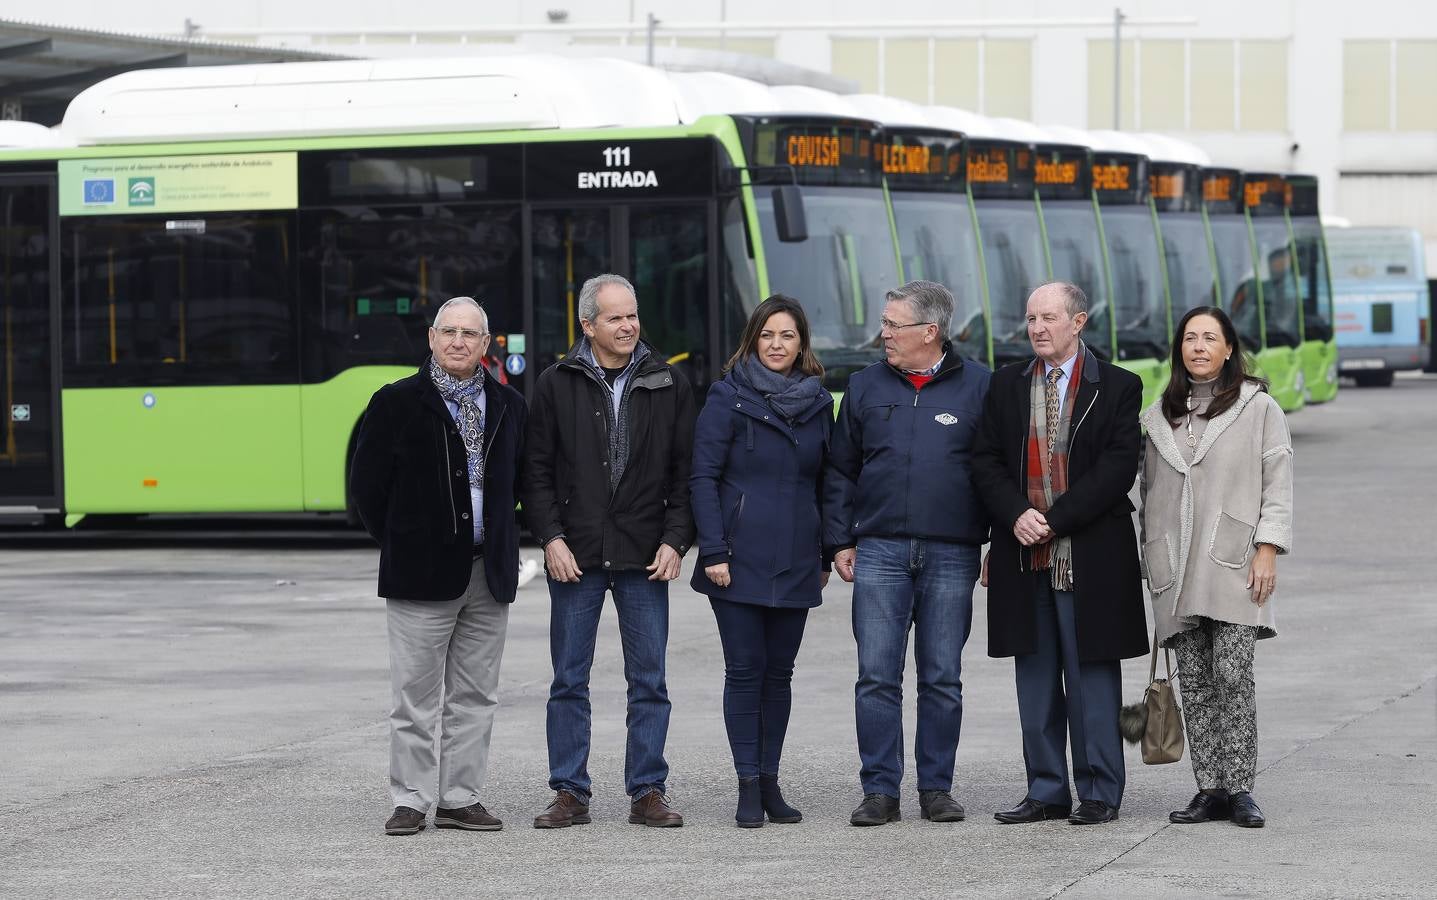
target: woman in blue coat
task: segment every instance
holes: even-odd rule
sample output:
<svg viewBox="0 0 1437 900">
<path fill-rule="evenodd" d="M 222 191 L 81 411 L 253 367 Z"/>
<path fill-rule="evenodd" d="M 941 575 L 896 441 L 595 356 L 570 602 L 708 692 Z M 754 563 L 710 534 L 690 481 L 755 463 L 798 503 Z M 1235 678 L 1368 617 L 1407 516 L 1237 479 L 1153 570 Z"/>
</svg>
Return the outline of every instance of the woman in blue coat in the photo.
<svg viewBox="0 0 1437 900">
<path fill-rule="evenodd" d="M 713 385 L 696 423 L 690 499 L 698 533 L 699 563 L 691 582 L 693 589 L 710 597 L 725 656 L 724 715 L 739 782 L 737 825 L 757 828 L 765 822 L 799 822 L 802 814 L 784 801 L 776 778 L 791 705 L 791 677 L 809 609 L 818 605 L 829 574 L 822 558 L 819 509 L 820 479 L 833 419 L 833 397 L 820 385 L 823 369 L 811 351 L 807 319 L 799 302 L 777 294 L 755 308 L 721 380 Z"/>
</svg>

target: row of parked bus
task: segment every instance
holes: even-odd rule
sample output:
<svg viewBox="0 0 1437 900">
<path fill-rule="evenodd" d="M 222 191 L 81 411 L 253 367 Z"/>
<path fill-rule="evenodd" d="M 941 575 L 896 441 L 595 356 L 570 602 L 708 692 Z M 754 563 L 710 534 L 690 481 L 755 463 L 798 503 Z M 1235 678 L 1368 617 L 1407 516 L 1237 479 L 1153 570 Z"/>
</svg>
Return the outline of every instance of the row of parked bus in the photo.
<svg viewBox="0 0 1437 900">
<path fill-rule="evenodd" d="M 1331 295 L 1314 179 L 1218 167 L 1194 148 L 1157 137 L 1047 129 L 881 98 L 766 85 L 724 74 L 667 72 L 614 60 L 515 56 L 445 60 L 377 60 L 129 71 L 77 95 L 57 128 L 0 122 L 0 262 L 4 267 L 4 438 L 0 445 L 0 514 L 80 517 L 100 513 L 343 512 L 349 504 L 345 475 L 359 418 L 373 390 L 412 371 L 427 352 L 426 329 L 436 307 L 452 295 L 476 296 L 489 312 L 495 372 L 522 391 L 575 340 L 577 287 L 592 273 L 624 272 L 638 288 L 645 336 L 701 389 L 719 374 L 751 309 L 780 290 L 803 300 L 831 388 L 842 391 L 849 373 L 882 357 L 878 331 L 885 289 L 917 277 L 946 282 L 959 300 L 951 337 L 962 352 L 995 365 L 1026 356 L 1024 298 L 1048 279 L 1074 280 L 1093 298 L 1089 346 L 1141 374 L 1151 400 L 1162 386 L 1173 321 L 1197 303 L 1224 306 L 1285 409 L 1331 398 L 1336 388 Z"/>
</svg>

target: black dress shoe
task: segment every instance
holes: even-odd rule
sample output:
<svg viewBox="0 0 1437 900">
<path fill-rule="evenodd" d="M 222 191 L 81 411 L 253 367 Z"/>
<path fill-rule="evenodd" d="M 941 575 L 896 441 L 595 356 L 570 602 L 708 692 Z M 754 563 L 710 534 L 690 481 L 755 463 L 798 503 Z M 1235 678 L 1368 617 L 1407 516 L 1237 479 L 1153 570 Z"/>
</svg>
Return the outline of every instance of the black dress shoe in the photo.
<svg viewBox="0 0 1437 900">
<path fill-rule="evenodd" d="M 436 808 L 434 822 L 435 828 L 458 829 L 480 831 L 497 831 L 502 829 L 502 821 L 489 813 L 482 804 L 476 803 L 466 807 L 452 809 Z"/>
<path fill-rule="evenodd" d="M 1048 805 L 1032 798 L 1027 798 L 1011 809 L 995 812 L 994 817 L 1001 824 L 1024 824 L 1066 818 L 1071 813 L 1071 807 L 1059 805 Z"/>
<path fill-rule="evenodd" d="M 386 835 L 409 835 L 416 834 L 425 827 L 426 814 L 410 807 L 397 806 L 390 818 L 385 823 L 384 827 Z"/>
<path fill-rule="evenodd" d="M 1089 800 L 1084 800 L 1068 819 L 1069 824 L 1078 825 L 1088 825 L 1106 823 L 1118 820 L 1118 809 L 1101 801 Z"/>
<path fill-rule="evenodd" d="M 1261 810 L 1252 797 L 1250 792 L 1237 792 L 1230 795 L 1229 802 L 1231 808 L 1230 819 L 1233 823 L 1242 827 L 1255 828 L 1262 828 L 1265 824 L 1265 817 Z"/>
<path fill-rule="evenodd" d="M 965 810 L 952 796 L 949 791 L 936 790 L 920 791 L 920 810 L 922 819 L 937 822 L 953 822 L 965 820 Z"/>
<path fill-rule="evenodd" d="M 1213 793 L 1199 792 L 1185 809 L 1171 812 L 1168 819 L 1175 824 L 1195 824 L 1212 821 L 1223 821 L 1228 819 L 1230 814 L 1228 797 L 1225 789 Z"/>
<path fill-rule="evenodd" d="M 882 794 L 873 793 L 865 795 L 864 800 L 851 814 L 850 821 L 853 826 L 875 826 L 901 820 L 901 815 L 898 799 Z"/>
</svg>

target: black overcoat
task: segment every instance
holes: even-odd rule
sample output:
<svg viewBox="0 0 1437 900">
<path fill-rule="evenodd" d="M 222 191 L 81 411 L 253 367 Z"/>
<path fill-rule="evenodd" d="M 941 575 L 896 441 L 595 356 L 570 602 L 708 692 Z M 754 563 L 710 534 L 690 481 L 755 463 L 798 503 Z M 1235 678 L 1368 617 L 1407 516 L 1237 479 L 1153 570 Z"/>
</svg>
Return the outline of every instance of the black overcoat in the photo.
<svg viewBox="0 0 1437 900">
<path fill-rule="evenodd" d="M 465 449 L 454 420 L 430 377 L 427 361 L 416 374 L 381 388 L 373 395 L 360 427 L 350 473 L 350 488 L 362 522 L 381 547 L 378 594 L 388 599 L 447 602 L 465 593 L 473 567 L 472 507 Z M 486 401 L 484 440 L 484 560 L 487 585 L 497 602 L 512 602 L 516 597 L 519 559 L 516 491 L 526 425 L 526 406 L 520 393 L 487 377 L 483 388 Z"/>
<path fill-rule="evenodd" d="M 1098 359 L 1087 350 L 1072 417 L 1068 491 L 1056 500 L 1045 518 L 1057 535 L 1072 537 L 1074 587 L 1079 655 L 1084 662 L 1129 658 L 1148 653 L 1144 600 L 1129 491 L 1138 472 L 1141 444 L 1139 421 L 1143 385 L 1136 375 Z M 1050 572 L 1024 572 L 1013 524 L 1030 506 L 1026 493 L 1025 460 L 1031 406 L 1030 387 L 1036 359 L 1007 366 L 994 373 L 974 449 L 973 482 L 993 520 L 988 593 L 989 656 L 1004 657 L 1033 653 L 1036 649 L 1035 595 L 1040 579 L 1050 578 Z"/>
</svg>

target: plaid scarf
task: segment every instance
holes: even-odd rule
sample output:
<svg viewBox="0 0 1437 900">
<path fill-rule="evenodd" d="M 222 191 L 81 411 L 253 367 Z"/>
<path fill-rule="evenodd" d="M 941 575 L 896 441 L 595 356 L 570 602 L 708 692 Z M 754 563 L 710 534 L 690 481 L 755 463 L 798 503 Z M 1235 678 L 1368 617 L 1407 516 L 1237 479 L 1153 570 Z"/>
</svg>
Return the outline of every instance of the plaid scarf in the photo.
<svg viewBox="0 0 1437 900">
<path fill-rule="evenodd" d="M 431 357 L 429 368 L 430 378 L 443 399 L 456 404 L 458 408 L 456 422 L 466 451 L 469 482 L 472 488 L 482 489 L 484 473 L 483 445 L 484 439 L 484 427 L 483 416 L 478 404 L 478 398 L 482 395 L 485 373 L 483 364 L 476 367 L 475 374 L 468 379 L 461 380 L 446 371 Z"/>
<path fill-rule="evenodd" d="M 1056 434 L 1049 453 L 1046 399 L 1045 366 L 1040 359 L 1034 362 L 1030 394 L 1031 410 L 1026 452 L 1026 495 L 1032 507 L 1045 514 L 1050 510 L 1054 501 L 1068 490 L 1068 460 L 1071 417 L 1076 405 L 1076 396 L 1081 379 L 1086 347 L 1080 342 L 1071 370 Z M 1057 537 L 1047 542 L 1027 548 L 1027 567 L 1030 572 L 1051 569 L 1053 589 L 1067 591 L 1072 590 L 1072 546 L 1070 537 Z"/>
</svg>

